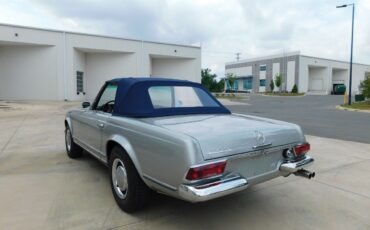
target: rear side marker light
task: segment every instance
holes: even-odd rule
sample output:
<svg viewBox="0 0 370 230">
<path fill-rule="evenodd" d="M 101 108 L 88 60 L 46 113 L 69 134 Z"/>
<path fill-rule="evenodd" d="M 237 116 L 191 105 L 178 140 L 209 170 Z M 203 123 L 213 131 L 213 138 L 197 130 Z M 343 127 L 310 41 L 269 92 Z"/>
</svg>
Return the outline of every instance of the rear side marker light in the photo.
<svg viewBox="0 0 370 230">
<path fill-rule="evenodd" d="M 223 174 L 226 166 L 226 161 L 222 162 L 212 163 L 211 164 L 203 165 L 198 167 L 190 168 L 186 176 L 186 179 L 189 180 L 197 180 L 211 177 Z"/>
<path fill-rule="evenodd" d="M 308 143 L 303 143 L 305 144 L 295 146 L 294 148 L 294 152 L 296 156 L 298 156 L 306 154 L 310 149 L 310 144 Z"/>
</svg>

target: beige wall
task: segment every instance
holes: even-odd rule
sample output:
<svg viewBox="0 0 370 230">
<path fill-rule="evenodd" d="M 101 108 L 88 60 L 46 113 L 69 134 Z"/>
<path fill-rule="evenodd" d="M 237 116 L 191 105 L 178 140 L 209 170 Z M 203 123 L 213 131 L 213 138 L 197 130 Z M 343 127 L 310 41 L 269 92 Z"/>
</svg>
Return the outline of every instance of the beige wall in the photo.
<svg viewBox="0 0 370 230">
<path fill-rule="evenodd" d="M 201 51 L 200 47 L 185 46 L 109 37 L 40 29 L 0 24 L 0 72 L 0 99 L 26 100 L 30 99 L 53 100 L 84 100 L 94 98 L 104 81 L 117 77 L 138 76 L 148 77 L 154 75 L 180 78 L 200 82 L 201 58 Z M 76 95 L 76 74 L 78 70 L 84 72 L 84 79 L 86 95 Z M 23 94 L 16 92 L 14 84 L 9 79 L 17 79 L 16 82 L 24 81 L 30 83 L 29 87 Z M 49 86 L 47 90 L 39 90 L 45 83 Z M 35 92 L 27 90 L 34 88 Z M 39 48 L 30 49 L 35 46 Z"/>
<path fill-rule="evenodd" d="M 286 90 L 290 92 L 293 88 L 295 83 L 295 61 L 290 61 L 288 62 L 287 63 L 287 71 L 286 86 Z"/>
<path fill-rule="evenodd" d="M 225 72 L 226 74 L 231 73 L 235 75 L 236 76 L 244 77 L 247 76 L 251 76 L 252 74 L 252 66 L 248 66 L 246 67 L 234 68 L 230 69 L 226 69 Z"/>
<path fill-rule="evenodd" d="M 86 86 L 86 99 L 90 100 L 94 99 L 97 93 L 105 82 L 110 79 L 122 77 L 136 76 L 136 60 L 134 54 L 114 53 L 87 53 L 86 56 L 86 68 L 85 79 L 87 83 Z M 109 66 L 109 68 L 106 67 Z"/>
<path fill-rule="evenodd" d="M 330 94 L 332 89 L 332 85 L 335 81 L 340 79 L 344 81 L 348 90 L 349 84 L 348 85 L 349 71 L 349 63 L 332 60 L 317 58 L 313 57 L 302 56 L 300 57 L 299 82 L 299 92 L 305 92 L 309 91 L 310 86 L 309 77 L 312 74 L 309 74 L 309 69 L 311 70 L 312 67 L 325 67 L 325 71 L 319 74 L 323 80 L 323 93 Z M 352 93 L 355 94 L 359 93 L 359 88 L 360 81 L 364 80 L 365 73 L 370 71 L 370 65 L 353 64 Z M 336 69 L 342 70 L 340 72 L 336 72 Z"/>
<path fill-rule="evenodd" d="M 193 81 L 198 82 L 200 82 L 198 77 L 197 68 L 196 69 L 197 64 L 196 60 L 192 59 L 185 59 L 179 58 L 175 59 L 167 58 L 151 58 L 151 73 L 150 75 L 154 77 L 169 77 L 173 78 Z"/>
</svg>

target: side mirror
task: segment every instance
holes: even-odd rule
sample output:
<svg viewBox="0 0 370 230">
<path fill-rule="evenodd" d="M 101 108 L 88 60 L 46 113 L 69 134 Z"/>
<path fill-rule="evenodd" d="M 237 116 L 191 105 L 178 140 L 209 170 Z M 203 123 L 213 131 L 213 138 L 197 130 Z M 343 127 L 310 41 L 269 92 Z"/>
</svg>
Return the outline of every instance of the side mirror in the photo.
<svg viewBox="0 0 370 230">
<path fill-rule="evenodd" d="M 82 105 L 83 108 L 86 108 L 90 106 L 90 102 L 83 102 Z"/>
</svg>

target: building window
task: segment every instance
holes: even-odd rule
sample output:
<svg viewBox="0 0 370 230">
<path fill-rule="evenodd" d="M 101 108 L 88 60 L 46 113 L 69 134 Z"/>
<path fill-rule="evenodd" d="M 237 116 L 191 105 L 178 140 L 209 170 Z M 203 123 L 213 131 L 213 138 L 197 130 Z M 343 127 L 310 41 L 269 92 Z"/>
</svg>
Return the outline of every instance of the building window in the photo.
<svg viewBox="0 0 370 230">
<path fill-rule="evenodd" d="M 260 86 L 266 86 L 266 80 L 264 79 L 260 79 Z"/>
<path fill-rule="evenodd" d="M 239 87 L 239 80 L 237 79 L 235 79 L 233 87 L 234 91 L 238 91 Z"/>
<path fill-rule="evenodd" d="M 77 82 L 76 80 L 77 86 L 76 84 L 77 88 L 76 86 L 77 90 L 77 94 L 84 93 L 83 77 L 83 75 L 84 73 L 80 71 L 77 71 L 76 74 L 76 78 Z"/>
<path fill-rule="evenodd" d="M 243 86 L 244 90 L 251 90 L 253 87 L 253 78 L 251 77 L 247 77 L 247 78 L 243 80 Z"/>
<path fill-rule="evenodd" d="M 267 67 L 266 65 L 260 65 L 260 71 L 266 71 Z"/>
<path fill-rule="evenodd" d="M 226 90 L 234 91 L 238 91 L 239 86 L 238 82 L 239 84 L 239 79 L 238 81 L 237 77 L 231 85 L 230 81 L 226 80 Z"/>
</svg>

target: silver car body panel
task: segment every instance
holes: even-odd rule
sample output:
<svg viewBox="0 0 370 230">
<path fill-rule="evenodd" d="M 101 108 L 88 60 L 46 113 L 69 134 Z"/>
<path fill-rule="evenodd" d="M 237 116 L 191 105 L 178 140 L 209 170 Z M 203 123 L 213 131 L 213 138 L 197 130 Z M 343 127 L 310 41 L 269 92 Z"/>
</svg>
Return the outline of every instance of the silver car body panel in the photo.
<svg viewBox="0 0 370 230">
<path fill-rule="evenodd" d="M 287 163 L 282 154 L 283 150 L 306 141 L 301 129 L 297 125 L 275 120 L 237 114 L 225 115 L 190 115 L 147 118 L 133 118 L 114 116 L 110 114 L 85 108 L 73 110 L 67 113 L 66 120 L 71 129 L 74 141 L 98 159 L 107 164 L 109 156 L 107 149 L 109 142 L 115 142 L 125 150 L 130 157 L 143 181 L 154 190 L 179 198 L 194 202 L 207 200 L 239 191 L 255 184 L 280 176 L 287 176 L 295 170 L 285 171 L 280 168 L 283 163 Z M 184 178 L 190 167 L 220 160 L 227 161 L 225 172 L 222 176 L 215 179 L 222 181 L 215 185 L 208 188 L 199 187 L 199 183 L 214 183 L 207 180 L 196 184 Z"/>
<path fill-rule="evenodd" d="M 163 127 L 170 130 L 183 133 L 191 136 L 199 142 L 201 147 L 204 159 L 206 160 L 253 151 L 261 144 L 271 147 L 284 145 L 288 143 L 291 144 L 304 143 L 305 139 L 300 128 L 296 125 L 285 122 L 251 116 L 231 114 L 233 115 L 205 115 L 179 116 L 155 118 L 149 118 L 144 120 L 148 123 Z M 263 143 L 257 143 L 256 135 L 262 135 Z"/>
</svg>

